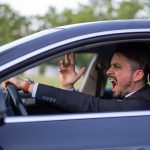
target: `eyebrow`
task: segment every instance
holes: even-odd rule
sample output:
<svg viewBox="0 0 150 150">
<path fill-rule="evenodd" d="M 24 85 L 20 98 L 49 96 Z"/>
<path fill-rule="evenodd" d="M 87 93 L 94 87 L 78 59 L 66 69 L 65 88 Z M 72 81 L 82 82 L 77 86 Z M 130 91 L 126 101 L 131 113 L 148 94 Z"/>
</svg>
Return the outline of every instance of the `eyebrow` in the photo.
<svg viewBox="0 0 150 150">
<path fill-rule="evenodd" d="M 122 65 L 118 63 L 114 63 L 110 65 L 113 66 L 122 67 Z"/>
</svg>

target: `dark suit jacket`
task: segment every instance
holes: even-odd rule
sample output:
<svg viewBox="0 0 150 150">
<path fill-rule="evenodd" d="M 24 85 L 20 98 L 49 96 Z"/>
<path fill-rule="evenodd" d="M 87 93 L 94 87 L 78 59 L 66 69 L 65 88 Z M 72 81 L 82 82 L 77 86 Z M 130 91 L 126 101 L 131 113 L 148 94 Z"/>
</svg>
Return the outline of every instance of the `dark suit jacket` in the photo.
<svg viewBox="0 0 150 150">
<path fill-rule="evenodd" d="M 67 111 L 76 112 L 92 112 L 117 111 L 121 111 L 140 110 L 146 110 L 150 109 L 150 87 L 148 86 L 145 87 L 141 89 L 135 93 L 130 96 L 126 98 L 120 99 L 122 100 L 116 99 L 104 99 L 96 97 L 82 93 L 75 91 L 70 91 L 59 89 L 54 87 L 41 84 L 39 84 L 35 98 L 39 100 L 46 101 L 47 101 L 53 104 L 58 107 Z"/>
</svg>

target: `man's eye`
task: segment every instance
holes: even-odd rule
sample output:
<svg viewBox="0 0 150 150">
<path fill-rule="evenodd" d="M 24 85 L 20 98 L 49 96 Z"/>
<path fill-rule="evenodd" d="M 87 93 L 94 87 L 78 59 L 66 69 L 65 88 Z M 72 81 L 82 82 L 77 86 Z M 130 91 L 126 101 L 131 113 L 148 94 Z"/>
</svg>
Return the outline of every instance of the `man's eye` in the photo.
<svg viewBox="0 0 150 150">
<path fill-rule="evenodd" d="M 119 69 L 120 68 L 122 67 L 118 65 L 115 65 L 114 67 Z"/>
</svg>

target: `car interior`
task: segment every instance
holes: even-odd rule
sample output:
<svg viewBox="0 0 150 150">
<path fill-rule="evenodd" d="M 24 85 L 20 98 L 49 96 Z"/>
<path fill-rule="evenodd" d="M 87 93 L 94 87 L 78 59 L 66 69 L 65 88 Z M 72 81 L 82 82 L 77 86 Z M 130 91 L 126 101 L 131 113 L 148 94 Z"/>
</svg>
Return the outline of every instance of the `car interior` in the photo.
<svg viewBox="0 0 150 150">
<path fill-rule="evenodd" d="M 84 46 L 79 47 L 71 50 L 71 52 L 73 52 L 78 55 L 85 55 L 85 53 L 91 54 L 91 58 L 88 67 L 87 65 L 87 70 L 81 82 L 79 87 L 78 92 L 82 92 L 88 94 L 98 97 L 107 98 L 107 99 L 112 98 L 111 86 L 110 85 L 107 79 L 106 72 L 106 71 L 109 66 L 112 55 L 116 47 L 116 43 L 109 43 L 101 45 L 101 43 L 93 43 L 95 44 L 91 44 Z M 6 96 L 7 115 L 9 116 L 24 115 L 29 115 L 50 114 L 54 114 L 71 113 L 60 109 L 46 102 L 41 102 L 39 101 L 35 103 L 35 99 L 31 98 L 29 94 L 21 92 L 16 92 L 15 96 L 14 94 L 16 90 L 14 87 L 10 87 L 9 93 Z M 150 42 L 148 41 L 141 41 L 144 42 L 150 49 Z M 20 104 L 18 106 L 15 101 L 20 101 L 20 100 L 17 99 L 21 99 L 21 100 Z M 18 96 L 16 99 L 16 94 Z M 130 41 L 125 41 L 128 42 Z"/>
</svg>

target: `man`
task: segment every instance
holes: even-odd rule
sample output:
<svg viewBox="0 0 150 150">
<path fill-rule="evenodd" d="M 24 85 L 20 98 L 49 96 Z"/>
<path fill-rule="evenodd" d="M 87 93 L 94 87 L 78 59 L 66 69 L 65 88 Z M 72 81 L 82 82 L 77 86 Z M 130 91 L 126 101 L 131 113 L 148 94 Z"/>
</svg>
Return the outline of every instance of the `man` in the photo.
<svg viewBox="0 0 150 150">
<path fill-rule="evenodd" d="M 18 89 L 27 92 L 31 93 L 33 97 L 37 100 L 47 101 L 62 109 L 73 112 L 91 112 L 118 111 L 141 110 L 146 110 L 150 109 L 150 88 L 147 84 L 147 77 L 149 73 L 149 60 L 148 56 L 149 56 L 147 49 L 144 44 L 138 43 L 131 43 L 127 44 L 119 44 L 119 45 L 113 55 L 110 66 L 106 73 L 107 73 L 108 77 L 112 84 L 112 91 L 114 96 L 120 99 L 113 99 L 109 100 L 107 99 L 103 99 L 82 93 L 74 91 L 72 91 L 74 83 L 80 78 L 85 71 L 85 67 L 81 68 L 81 70 L 77 73 L 75 70 L 75 63 L 74 54 L 71 54 L 71 61 L 68 55 L 65 55 L 65 62 L 61 60 L 60 63 L 60 80 L 62 85 L 64 89 L 59 89 L 54 87 L 41 84 L 37 84 L 31 83 L 25 80 L 23 80 L 17 77 L 12 78 L 2 83 L 3 89 L 7 90 L 6 85 L 9 82 L 13 83 Z"/>
</svg>

